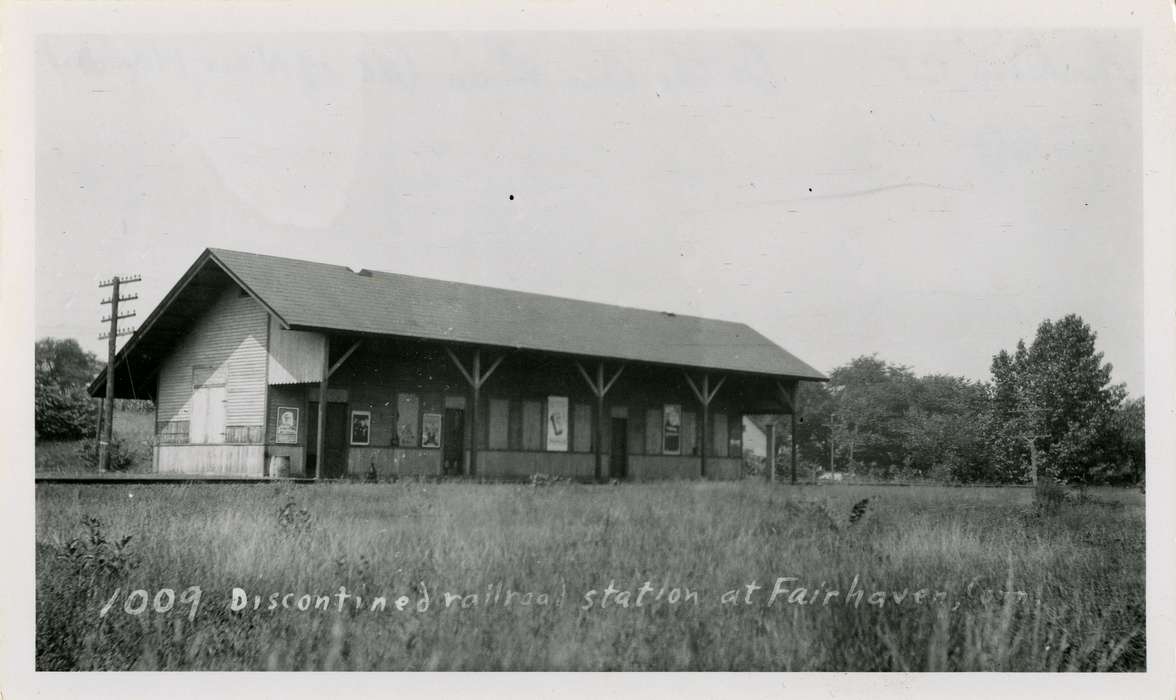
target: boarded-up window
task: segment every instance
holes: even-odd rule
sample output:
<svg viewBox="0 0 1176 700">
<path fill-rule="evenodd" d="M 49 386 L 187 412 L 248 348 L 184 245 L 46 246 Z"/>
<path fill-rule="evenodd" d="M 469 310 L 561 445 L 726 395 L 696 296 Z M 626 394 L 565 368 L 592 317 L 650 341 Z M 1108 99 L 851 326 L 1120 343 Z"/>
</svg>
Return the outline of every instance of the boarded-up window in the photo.
<svg viewBox="0 0 1176 700">
<path fill-rule="evenodd" d="M 489 404 L 489 413 L 488 424 L 489 430 L 488 443 L 489 449 L 507 449 L 509 444 L 509 411 L 510 403 L 508 399 L 490 399 Z"/>
<path fill-rule="evenodd" d="M 628 453 L 634 455 L 639 455 L 644 454 L 644 422 L 641 418 L 642 414 L 639 408 L 632 411 L 632 419 L 627 421 L 629 433 L 628 438 Z"/>
<path fill-rule="evenodd" d="M 646 409 L 645 420 L 645 453 L 652 455 L 661 454 L 662 450 L 661 437 L 663 414 L 661 408 Z"/>
<path fill-rule="evenodd" d="M 510 402 L 510 407 L 508 425 L 508 449 L 517 451 L 522 449 L 522 404 L 520 400 L 513 398 Z"/>
<path fill-rule="evenodd" d="M 698 436 L 695 412 L 689 411 L 684 411 L 682 417 L 682 455 L 698 456 Z"/>
<path fill-rule="evenodd" d="M 543 417 L 542 402 L 535 400 L 525 400 L 522 405 L 522 446 L 524 450 L 541 450 L 543 446 Z"/>
<path fill-rule="evenodd" d="M 396 444 L 402 447 L 418 447 L 418 419 L 420 406 L 418 396 L 414 394 L 400 393 L 397 398 L 397 424 L 396 431 L 397 439 Z"/>
<path fill-rule="evenodd" d="M 590 404 L 576 403 L 573 409 L 573 449 L 577 452 L 587 452 L 592 451 L 592 408 Z"/>
<path fill-rule="evenodd" d="M 727 417 L 725 413 L 714 413 L 712 416 L 712 443 L 710 447 L 711 455 L 723 457 L 727 456 L 728 444 L 727 445 L 728 431 Z"/>
</svg>

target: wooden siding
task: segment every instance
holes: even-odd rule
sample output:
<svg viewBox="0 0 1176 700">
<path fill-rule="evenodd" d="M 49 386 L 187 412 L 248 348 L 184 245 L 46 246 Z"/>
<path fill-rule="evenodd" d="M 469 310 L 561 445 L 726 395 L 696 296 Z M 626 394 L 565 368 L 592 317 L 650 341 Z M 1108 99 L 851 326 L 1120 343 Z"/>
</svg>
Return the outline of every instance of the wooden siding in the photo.
<svg viewBox="0 0 1176 700">
<path fill-rule="evenodd" d="M 577 479 L 591 479 L 594 472 L 594 455 L 590 453 L 499 451 L 479 452 L 479 476 L 490 478 L 526 478 L 535 474 L 542 474 Z"/>
<path fill-rule="evenodd" d="M 406 449 L 387 447 L 371 447 L 353 446 L 349 449 L 347 471 L 352 476 L 365 477 L 374 465 L 379 478 L 411 476 L 437 476 L 441 474 L 441 450 L 425 448 Z"/>
<path fill-rule="evenodd" d="M 160 445 L 157 449 L 157 472 L 164 473 L 207 474 L 254 476 L 260 477 L 264 475 L 264 445 Z"/>
<path fill-rule="evenodd" d="M 158 423 L 156 428 L 157 440 L 158 444 L 187 444 L 189 439 L 189 421 L 176 421 Z"/>
<path fill-rule="evenodd" d="M 699 477 L 700 469 L 700 458 L 694 457 L 663 455 L 631 455 L 628 460 L 630 478 L 638 481 L 676 479 L 695 479 Z M 713 457 L 708 460 L 708 479 L 719 480 L 733 480 L 741 477 L 742 460 L 734 458 Z"/>
<path fill-rule="evenodd" d="M 270 317 L 268 363 L 269 384 L 276 385 L 315 382 L 321 381 L 323 364 L 323 354 L 325 347 L 325 336 L 319 333 L 304 331 L 283 330 L 275 318 Z"/>
<path fill-rule="evenodd" d="M 158 380 L 158 425 L 190 420 L 193 394 L 194 368 L 203 368 L 210 378 L 224 377 L 226 384 L 225 422 L 227 426 L 263 426 L 265 394 L 267 313 L 256 301 L 233 288 L 225 292 L 192 327 L 190 331 L 161 364 Z"/>
<path fill-rule="evenodd" d="M 441 412 L 446 405 L 466 404 L 466 445 L 468 455 L 471 402 L 467 383 L 438 346 L 410 341 L 366 339 L 331 378 L 331 391 L 346 402 L 349 411 L 371 411 L 370 445 L 347 447 L 347 474 L 362 479 L 374 464 L 379 477 L 440 475 L 442 450 L 399 444 L 396 436 L 403 396 L 416 396 L 414 432 L 419 431 L 420 414 Z M 556 359 L 538 361 L 511 353 L 489 380 L 482 394 L 479 422 L 479 477 L 516 479 L 540 473 L 580 478 L 591 477 L 595 460 L 592 452 L 548 452 L 543 449 L 544 403 L 546 396 L 567 396 L 573 409 L 571 445 L 590 447 L 593 398 L 572 363 Z M 678 371 L 629 367 L 605 400 L 604 416 L 629 416 L 629 478 L 643 480 L 698 477 L 701 460 L 696 450 L 702 428 L 698 403 Z M 266 464 L 275 455 L 290 457 L 291 474 L 302 474 L 307 433 L 314 429 L 307 406 L 318 398 L 316 384 L 270 386 L 266 433 Z M 709 478 L 739 478 L 741 456 L 727 437 L 728 426 L 739 426 L 744 404 L 739 383 L 732 378 L 712 403 L 710 436 L 720 433 L 725 439 L 710 447 L 717 455 L 708 463 Z M 661 424 L 666 403 L 683 406 L 683 455 L 661 455 Z M 275 445 L 274 427 L 280 405 L 300 408 L 298 445 Z M 607 476 L 611 421 L 604 420 L 604 469 Z M 487 448 L 492 433 L 495 447 Z"/>
</svg>

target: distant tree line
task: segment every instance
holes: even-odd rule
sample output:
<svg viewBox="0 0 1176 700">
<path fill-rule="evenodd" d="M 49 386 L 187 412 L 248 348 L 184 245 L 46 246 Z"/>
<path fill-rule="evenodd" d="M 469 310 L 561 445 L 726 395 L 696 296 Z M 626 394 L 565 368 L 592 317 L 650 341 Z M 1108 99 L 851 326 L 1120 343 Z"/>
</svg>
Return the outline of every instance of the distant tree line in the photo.
<svg viewBox="0 0 1176 700">
<path fill-rule="evenodd" d="M 831 371 L 828 384 L 804 383 L 799 394 L 803 419 L 797 426 L 798 452 L 808 466 L 883 479 L 912 478 L 969 483 L 1030 483 L 1036 475 L 1076 485 L 1141 483 L 1144 477 L 1144 398 L 1127 399 L 1124 386 L 1110 383 L 1111 366 L 1095 348 L 1096 333 L 1076 314 L 1040 324 L 1031 346 L 1019 341 L 1012 353 L 1001 349 L 992 359 L 990 379 L 979 382 L 948 375 L 916 376 L 910 368 L 870 356 L 861 356 Z"/>
</svg>

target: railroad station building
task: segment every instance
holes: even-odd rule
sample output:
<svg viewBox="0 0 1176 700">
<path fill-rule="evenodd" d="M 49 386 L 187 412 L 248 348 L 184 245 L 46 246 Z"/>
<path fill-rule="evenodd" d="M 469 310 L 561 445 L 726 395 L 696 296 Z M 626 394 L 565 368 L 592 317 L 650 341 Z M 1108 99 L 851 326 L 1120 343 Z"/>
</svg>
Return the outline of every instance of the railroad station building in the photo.
<svg viewBox="0 0 1176 700">
<path fill-rule="evenodd" d="M 821 373 L 744 324 L 221 249 L 205 250 L 120 350 L 113 365 L 115 398 L 153 399 L 156 409 L 153 466 L 158 473 L 268 477 L 444 476 L 511 480 L 538 474 L 583 479 L 739 478 L 744 414 L 791 414 L 795 422 L 798 383 L 826 379 Z M 105 396 L 105 370 L 89 387 L 92 396 Z"/>
</svg>

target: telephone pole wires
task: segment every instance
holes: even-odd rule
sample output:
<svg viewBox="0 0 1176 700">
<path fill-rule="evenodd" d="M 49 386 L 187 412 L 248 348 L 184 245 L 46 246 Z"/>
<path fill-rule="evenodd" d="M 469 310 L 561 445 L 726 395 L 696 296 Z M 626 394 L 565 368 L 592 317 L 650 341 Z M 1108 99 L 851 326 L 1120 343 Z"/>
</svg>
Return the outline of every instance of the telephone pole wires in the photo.
<svg viewBox="0 0 1176 700">
<path fill-rule="evenodd" d="M 101 305 L 111 304 L 111 314 L 102 320 L 103 324 L 109 322 L 108 332 L 99 335 L 99 339 L 108 339 L 108 359 L 106 369 L 106 389 L 104 397 L 98 449 L 98 472 L 103 473 L 109 469 L 113 422 L 114 390 L 114 372 L 117 337 L 134 333 L 134 327 L 120 330 L 118 324 L 119 320 L 135 316 L 135 311 L 119 313 L 120 302 L 130 301 L 138 298 L 137 293 L 121 297 L 121 285 L 135 283 L 141 281 L 139 274 L 123 277 L 117 276 L 99 283 L 99 288 L 112 287 L 111 298 L 101 300 Z"/>
</svg>

